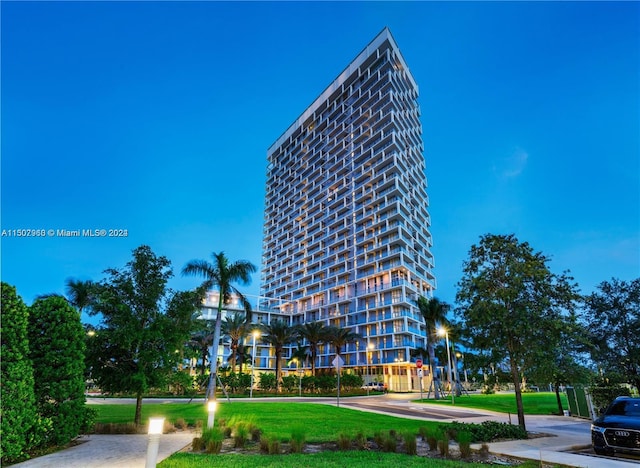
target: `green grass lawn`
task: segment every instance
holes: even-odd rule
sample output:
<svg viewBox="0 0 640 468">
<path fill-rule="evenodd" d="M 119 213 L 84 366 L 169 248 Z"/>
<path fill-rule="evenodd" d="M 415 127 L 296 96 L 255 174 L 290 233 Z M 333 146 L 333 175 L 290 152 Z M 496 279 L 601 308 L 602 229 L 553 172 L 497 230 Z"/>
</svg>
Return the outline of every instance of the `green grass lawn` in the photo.
<svg viewBox="0 0 640 468">
<path fill-rule="evenodd" d="M 290 437 L 292 427 L 302 424 L 307 430 L 307 442 L 318 443 L 335 441 L 339 433 L 355 434 L 361 430 L 365 436 L 372 436 L 377 431 L 394 429 L 399 432 L 406 430 L 418 432 L 418 428 L 422 426 L 428 427 L 440 424 L 436 422 L 413 420 L 337 407 L 323 404 L 286 402 L 254 403 L 234 401 L 219 403 L 216 420 L 236 418 L 253 422 L 267 435 L 275 436 L 286 442 Z M 142 419 L 145 423 L 149 417 L 164 416 L 169 422 L 174 422 L 179 418 L 183 418 L 190 424 L 194 424 L 198 421 L 206 422 L 207 416 L 203 403 L 186 403 L 148 404 L 142 405 Z M 96 405 L 98 423 L 129 423 L 133 421 L 135 406 L 131 405 Z"/>
<path fill-rule="evenodd" d="M 517 413 L 515 393 L 500 393 L 487 395 L 481 394 L 475 394 L 463 395 L 455 398 L 455 406 L 489 410 L 504 413 Z M 524 413 L 528 415 L 539 415 L 558 414 L 558 408 L 555 393 L 551 392 L 522 393 Z M 431 399 L 415 400 L 415 402 L 420 402 L 445 405 L 452 405 L 451 397 L 438 400 Z M 561 401 L 564 409 L 568 409 L 568 405 L 566 395 L 561 394 Z"/>
<path fill-rule="evenodd" d="M 307 431 L 305 440 L 310 443 L 334 442 L 340 434 L 354 435 L 361 431 L 370 438 L 378 431 L 387 432 L 392 429 L 400 433 L 407 431 L 417 433 L 420 427 L 435 427 L 443 423 L 435 421 L 421 421 L 365 412 L 323 404 L 287 402 L 244 402 L 236 400 L 231 402 L 220 402 L 216 418 L 217 424 L 222 420 L 240 419 L 253 422 L 268 436 L 274 436 L 285 442 L 290 439 L 292 428 L 302 425 Z M 325 452 L 315 454 L 257 455 L 220 454 L 216 455 L 177 453 L 160 463 L 159 468 L 239 467 L 244 468 L 332 468 L 336 467 L 363 468 L 377 467 L 430 468 L 442 467 L 447 468 L 460 467 L 479 468 L 487 465 L 476 463 L 466 463 L 454 460 L 448 461 L 395 453 L 356 451 Z M 145 423 L 152 416 L 164 416 L 171 423 L 180 418 L 185 419 L 190 425 L 200 421 L 206 424 L 207 414 L 203 402 L 186 403 L 144 404 L 142 408 L 142 418 Z M 135 405 L 96 405 L 97 421 L 103 423 L 129 423 L 133 421 Z M 473 407 L 496 408 L 490 397 L 501 402 L 503 397 L 513 397 L 513 395 L 474 395 L 479 403 Z"/>
<path fill-rule="evenodd" d="M 402 454 L 358 451 L 341 451 L 312 454 L 264 455 L 198 455 L 186 453 L 179 453 L 174 455 L 158 464 L 158 468 L 198 468 L 213 467 L 236 468 L 297 468 L 301 467 L 310 468 L 385 468 L 389 467 L 416 468 L 452 468 L 456 467 L 473 468 L 487 467 L 487 464 L 473 463 L 465 463 L 453 460 L 432 459 Z M 535 463 L 529 466 L 537 467 Z"/>
</svg>

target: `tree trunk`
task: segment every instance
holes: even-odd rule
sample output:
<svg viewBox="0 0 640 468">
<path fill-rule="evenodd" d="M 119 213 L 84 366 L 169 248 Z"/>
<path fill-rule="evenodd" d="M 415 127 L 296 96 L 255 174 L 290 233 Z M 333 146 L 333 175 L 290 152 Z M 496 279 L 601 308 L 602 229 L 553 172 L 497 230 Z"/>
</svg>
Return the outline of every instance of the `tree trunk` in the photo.
<svg viewBox="0 0 640 468">
<path fill-rule="evenodd" d="M 136 394 L 136 404 L 134 420 L 134 424 L 136 425 L 140 425 L 141 423 L 141 417 L 142 399 L 142 395 L 143 395 L 141 390 L 138 390 Z"/>
<path fill-rule="evenodd" d="M 202 356 L 201 375 L 203 375 L 205 374 L 206 364 L 206 359 L 208 352 L 208 348 L 207 350 L 206 348 L 202 350 Z"/>
<path fill-rule="evenodd" d="M 232 373 L 235 373 L 237 361 L 236 357 L 237 349 L 237 345 L 232 343 L 231 347 L 230 348 L 230 359 L 229 363 L 231 368 Z"/>
<path fill-rule="evenodd" d="M 276 348 L 275 352 L 276 362 L 276 393 L 280 393 L 281 391 L 281 356 L 282 350 L 280 350 Z"/>
<path fill-rule="evenodd" d="M 212 342 L 212 346 L 210 362 L 210 376 L 207 397 L 210 400 L 214 400 L 215 396 L 217 381 L 218 353 L 221 331 L 223 295 L 221 292 L 216 318 L 213 341 Z"/>
<path fill-rule="evenodd" d="M 243 372 L 244 358 L 244 351 L 245 353 L 244 345 L 240 344 L 239 344 L 237 348 L 237 352 L 238 356 L 237 363 L 239 370 L 238 372 L 241 376 Z"/>
<path fill-rule="evenodd" d="M 560 385 L 557 383 L 553 386 L 555 387 L 555 391 L 558 408 L 558 413 L 559 415 L 563 415 L 564 413 L 559 390 Z"/>
<path fill-rule="evenodd" d="M 514 384 L 515 390 L 516 401 L 518 421 L 519 425 L 522 429 L 526 431 L 524 412 L 522 400 L 522 393 L 520 385 L 520 377 L 518 367 L 515 359 L 511 352 L 509 353 L 510 367 L 512 376 L 512 380 Z"/>
</svg>

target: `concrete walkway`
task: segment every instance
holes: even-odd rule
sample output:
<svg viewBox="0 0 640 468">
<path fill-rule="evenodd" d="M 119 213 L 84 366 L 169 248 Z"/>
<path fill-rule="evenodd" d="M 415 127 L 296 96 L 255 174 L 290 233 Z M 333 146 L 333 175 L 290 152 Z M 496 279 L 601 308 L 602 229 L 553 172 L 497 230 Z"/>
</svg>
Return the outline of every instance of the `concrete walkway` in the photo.
<svg viewBox="0 0 640 468">
<path fill-rule="evenodd" d="M 148 439 L 148 435 L 90 435 L 79 438 L 79 444 L 64 450 L 11 466 L 18 468 L 145 468 Z M 190 445 L 194 436 L 192 431 L 184 431 L 168 434 L 163 434 L 160 439 L 158 454 L 158 462 Z"/>
</svg>

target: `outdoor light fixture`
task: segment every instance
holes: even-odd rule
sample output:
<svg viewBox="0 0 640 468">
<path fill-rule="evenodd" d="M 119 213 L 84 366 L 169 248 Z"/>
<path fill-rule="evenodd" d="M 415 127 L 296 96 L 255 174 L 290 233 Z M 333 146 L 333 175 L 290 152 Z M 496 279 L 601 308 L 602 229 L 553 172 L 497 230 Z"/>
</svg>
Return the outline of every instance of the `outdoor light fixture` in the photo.
<svg viewBox="0 0 640 468">
<path fill-rule="evenodd" d="M 149 418 L 149 426 L 148 433 L 149 437 L 146 462 L 145 468 L 155 468 L 156 466 L 159 446 L 159 441 L 160 437 L 163 432 L 165 417 Z"/>
<path fill-rule="evenodd" d="M 209 413 L 212 413 L 216 411 L 217 407 L 217 401 L 213 400 L 209 400 L 207 404 L 207 409 Z"/>
<path fill-rule="evenodd" d="M 207 405 L 208 418 L 208 422 L 207 426 L 209 429 L 213 428 L 214 424 L 215 410 L 216 412 L 217 406 L 217 401 L 215 400 L 208 400 Z"/>
</svg>

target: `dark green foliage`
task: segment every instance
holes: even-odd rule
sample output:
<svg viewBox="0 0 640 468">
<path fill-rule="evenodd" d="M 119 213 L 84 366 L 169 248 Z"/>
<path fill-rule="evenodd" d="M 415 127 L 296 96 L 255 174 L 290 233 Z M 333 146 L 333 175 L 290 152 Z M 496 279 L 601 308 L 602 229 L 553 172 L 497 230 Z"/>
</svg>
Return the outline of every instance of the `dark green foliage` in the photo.
<svg viewBox="0 0 640 468">
<path fill-rule="evenodd" d="M 441 426 L 441 431 L 449 434 L 452 438 L 457 439 L 461 433 L 466 433 L 470 434 L 473 443 L 484 442 L 489 442 L 501 439 L 527 439 L 527 433 L 520 426 L 492 421 L 485 421 L 480 424 L 454 422 L 450 424 Z"/>
<path fill-rule="evenodd" d="M 238 421 L 234 426 L 232 430 L 232 434 L 234 441 L 234 447 L 239 448 L 244 447 L 246 442 L 250 437 L 250 431 L 249 424 L 244 421 Z"/>
<path fill-rule="evenodd" d="M 334 390 L 337 386 L 337 377 L 333 375 L 322 375 L 316 377 L 316 387 L 322 392 L 328 392 Z"/>
<path fill-rule="evenodd" d="M 232 372 L 224 376 L 220 376 L 220 380 L 223 386 L 227 387 L 232 393 L 244 393 L 250 388 L 251 382 L 251 374 L 237 374 Z"/>
<path fill-rule="evenodd" d="M 363 432 L 359 431 L 354 438 L 353 442 L 358 450 L 363 450 L 366 448 L 367 444 L 367 439 Z"/>
<path fill-rule="evenodd" d="M 607 408 L 613 400 L 619 396 L 630 396 L 630 392 L 628 388 L 619 384 L 611 383 L 604 379 L 598 379 L 595 383 L 589 390 L 593 400 L 594 405 L 598 414 L 602 414 Z"/>
<path fill-rule="evenodd" d="M 471 433 L 466 431 L 460 431 L 457 435 L 456 439 L 459 445 L 460 454 L 462 458 L 469 458 L 471 455 L 471 444 L 473 440 L 473 437 Z"/>
<path fill-rule="evenodd" d="M 522 429 L 526 428 L 520 387 L 521 379 L 532 366 L 555 359 L 554 351 L 562 340 L 579 298 L 577 287 L 567 274 L 558 275 L 551 273 L 548 265 L 549 259 L 541 253 L 535 252 L 527 242 L 519 242 L 514 235 L 489 235 L 481 236 L 480 244 L 471 246 L 468 260 L 464 263 L 462 280 L 458 284 L 456 300 L 458 304 L 457 314 L 461 316 L 465 324 L 465 334 L 471 338 L 473 347 L 491 356 L 491 362 L 509 362 L 511 381 L 515 387 L 518 421 Z"/>
<path fill-rule="evenodd" d="M 196 452 L 204 450 L 205 446 L 204 448 L 203 442 L 201 437 L 194 437 L 192 441 L 192 451 Z"/>
<path fill-rule="evenodd" d="M 192 397 L 196 394 L 194 377 L 189 374 L 188 370 L 184 370 L 180 371 L 173 371 L 168 376 L 167 382 L 173 395 L 182 396 L 188 396 Z"/>
<path fill-rule="evenodd" d="M 277 437 L 273 436 L 268 436 L 262 435 L 260 439 L 260 449 L 263 453 L 267 453 L 270 455 L 277 455 L 281 453 L 281 442 Z"/>
<path fill-rule="evenodd" d="M 403 433 L 403 438 L 405 446 L 405 450 L 408 455 L 417 455 L 417 443 L 416 436 L 412 431 L 407 431 Z"/>
<path fill-rule="evenodd" d="M 363 384 L 363 380 L 361 376 L 356 374 L 342 372 L 340 384 L 342 389 L 349 390 L 356 388 L 360 388 Z"/>
<path fill-rule="evenodd" d="M 640 278 L 630 281 L 622 281 L 614 278 L 600 284 L 597 291 L 585 298 L 585 309 L 588 334 L 589 350 L 594 361 L 608 373 L 613 373 L 624 377 L 624 381 L 633 385 L 640 392 L 640 331 Z"/>
<path fill-rule="evenodd" d="M 180 359 L 180 354 L 174 351 L 183 348 L 194 326 L 192 316 L 199 306 L 201 297 L 198 292 L 172 292 L 167 287 L 167 281 L 172 275 L 171 264 L 167 258 L 156 256 L 147 245 L 133 250 L 133 258 L 122 270 L 110 269 L 106 271 L 107 278 L 92 287 L 93 301 L 90 314 L 102 314 L 102 326 L 96 329 L 96 334 L 89 340 L 88 363 L 93 377 L 105 392 L 133 392 L 137 399 L 134 423 L 141 424 L 142 395 L 151 388 L 164 387 L 168 382 L 168 378 Z"/>
<path fill-rule="evenodd" d="M 438 449 L 441 455 L 446 458 L 449 454 L 449 438 L 446 432 L 447 431 L 442 431 L 439 435 L 437 442 Z"/>
<path fill-rule="evenodd" d="M 202 434 L 201 439 L 198 445 L 204 447 L 206 452 L 212 454 L 219 454 L 222 448 L 222 444 L 225 438 L 225 435 L 222 429 L 218 427 L 214 427 L 212 428 L 204 428 Z"/>
<path fill-rule="evenodd" d="M 282 386 L 284 390 L 284 391 L 289 393 L 293 391 L 294 389 L 298 387 L 299 383 L 299 379 L 298 376 L 292 375 L 287 375 L 282 378 Z"/>
<path fill-rule="evenodd" d="M 384 438 L 382 446 L 382 450 L 385 452 L 391 452 L 393 453 L 397 451 L 397 447 L 398 443 L 396 436 L 397 435 L 393 432 L 389 431 Z"/>
<path fill-rule="evenodd" d="M 276 389 L 276 375 L 273 373 L 262 373 L 259 377 L 259 385 L 262 390 L 270 391 Z"/>
<path fill-rule="evenodd" d="M 316 391 L 317 388 L 316 383 L 316 379 L 317 378 L 312 375 L 306 375 L 302 377 L 302 383 L 301 381 L 303 391 L 308 392 L 312 392 Z"/>
<path fill-rule="evenodd" d="M 51 296 L 36 300 L 30 308 L 29 325 L 30 356 L 33 363 L 35 380 L 34 391 L 39 414 L 43 417 L 51 419 L 54 429 L 47 437 L 47 442 L 56 445 L 66 444 L 89 427 L 91 413 L 86 410 L 84 392 L 85 388 L 84 375 L 85 344 L 84 329 L 80 321 L 80 313 L 61 296 Z"/>
<path fill-rule="evenodd" d="M 350 450 L 351 448 L 352 440 L 350 435 L 346 433 L 339 433 L 337 441 L 337 445 L 340 450 Z"/>
<path fill-rule="evenodd" d="M 430 450 L 435 451 L 438 447 L 438 440 L 442 438 L 443 431 L 440 429 L 428 428 L 426 435 L 427 442 Z"/>
<path fill-rule="evenodd" d="M 26 452 L 39 442 L 38 437 L 39 429 L 35 402 L 33 369 L 29 354 L 28 327 L 28 309 L 16 292 L 15 287 L 1 282 L 1 334 L 2 338 L 1 351 L 1 411 L 2 415 L 0 432 L 1 446 L 1 457 L 2 463 L 17 462 L 27 457 Z"/>
<path fill-rule="evenodd" d="M 292 427 L 291 432 L 291 437 L 290 441 L 292 453 L 302 453 L 305 445 L 307 431 L 304 426 L 300 424 Z"/>
</svg>

